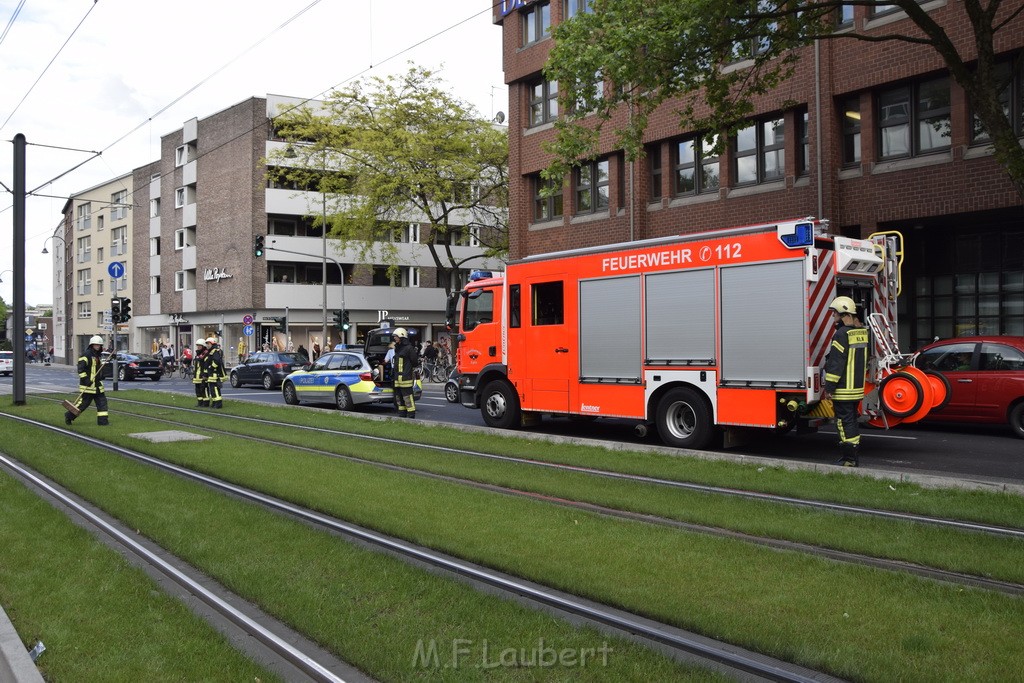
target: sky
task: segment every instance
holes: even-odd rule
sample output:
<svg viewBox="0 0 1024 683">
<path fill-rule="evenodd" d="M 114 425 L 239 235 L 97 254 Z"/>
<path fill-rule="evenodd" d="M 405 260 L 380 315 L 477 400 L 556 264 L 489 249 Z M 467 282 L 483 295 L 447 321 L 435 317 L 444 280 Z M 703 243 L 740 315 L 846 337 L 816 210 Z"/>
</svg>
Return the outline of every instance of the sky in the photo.
<svg viewBox="0 0 1024 683">
<path fill-rule="evenodd" d="M 492 23 L 490 0 L 174 0 L 0 0 L 0 183 L 13 188 L 13 136 L 26 135 L 26 188 L 36 193 L 26 200 L 26 304 L 52 304 L 52 260 L 40 251 L 61 245 L 52 236 L 67 197 L 119 176 L 159 158 L 159 139 L 194 117 L 201 119 L 248 98 L 270 94 L 316 98 L 359 79 L 405 72 L 411 63 L 436 70 L 455 96 L 472 104 L 486 119 L 508 110 L 501 61 L 501 29 Z M 13 224 L 12 195 L 0 185 L 0 297 L 13 305 Z"/>
</svg>

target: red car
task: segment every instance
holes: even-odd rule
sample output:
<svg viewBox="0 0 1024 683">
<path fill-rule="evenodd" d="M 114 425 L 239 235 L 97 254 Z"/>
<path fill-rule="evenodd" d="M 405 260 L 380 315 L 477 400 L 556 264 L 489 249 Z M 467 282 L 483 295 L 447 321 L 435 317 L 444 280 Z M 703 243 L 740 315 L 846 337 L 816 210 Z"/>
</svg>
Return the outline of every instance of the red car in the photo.
<svg viewBox="0 0 1024 683">
<path fill-rule="evenodd" d="M 916 356 L 914 363 L 920 369 L 937 371 L 946 377 L 950 384 L 951 396 L 945 406 L 930 413 L 926 419 L 947 422 L 1009 424 L 1017 436 L 1024 438 L 1024 336 L 978 336 L 941 340 L 923 347 Z"/>
</svg>

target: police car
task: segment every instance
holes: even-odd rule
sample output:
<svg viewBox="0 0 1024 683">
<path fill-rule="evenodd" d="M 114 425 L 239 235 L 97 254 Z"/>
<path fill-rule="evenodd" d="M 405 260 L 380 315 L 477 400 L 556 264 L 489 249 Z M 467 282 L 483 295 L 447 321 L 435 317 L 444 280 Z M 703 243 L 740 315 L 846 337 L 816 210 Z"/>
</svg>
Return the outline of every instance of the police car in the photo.
<svg viewBox="0 0 1024 683">
<path fill-rule="evenodd" d="M 292 406 L 304 402 L 319 403 L 332 402 L 341 410 L 350 410 L 357 406 L 372 404 L 394 405 L 393 387 L 383 385 L 375 380 L 374 369 L 362 354 L 355 352 L 331 352 L 323 355 L 309 367 L 289 374 L 283 381 L 282 390 L 284 401 Z M 414 387 L 414 397 L 417 401 L 422 393 L 422 384 L 417 380 Z"/>
</svg>

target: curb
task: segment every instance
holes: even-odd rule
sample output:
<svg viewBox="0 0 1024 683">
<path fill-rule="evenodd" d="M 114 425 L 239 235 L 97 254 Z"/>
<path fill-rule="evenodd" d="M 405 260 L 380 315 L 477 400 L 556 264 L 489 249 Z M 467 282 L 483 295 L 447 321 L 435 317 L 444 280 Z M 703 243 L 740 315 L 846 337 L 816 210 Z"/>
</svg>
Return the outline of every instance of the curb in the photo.
<svg viewBox="0 0 1024 683">
<path fill-rule="evenodd" d="M 2 607 L 0 607 L 0 681 L 10 681 L 14 683 L 43 683 L 43 678 L 29 655 L 12 623 L 7 616 Z"/>
</svg>

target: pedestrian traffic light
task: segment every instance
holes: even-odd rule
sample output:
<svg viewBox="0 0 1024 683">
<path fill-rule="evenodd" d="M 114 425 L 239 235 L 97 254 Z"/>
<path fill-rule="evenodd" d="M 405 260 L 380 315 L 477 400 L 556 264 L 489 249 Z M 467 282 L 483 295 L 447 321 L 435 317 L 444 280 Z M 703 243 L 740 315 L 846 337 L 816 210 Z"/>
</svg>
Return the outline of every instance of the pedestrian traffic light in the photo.
<svg viewBox="0 0 1024 683">
<path fill-rule="evenodd" d="M 334 310 L 333 315 L 335 325 L 339 330 L 343 330 L 344 318 L 345 312 L 342 310 Z"/>
<path fill-rule="evenodd" d="M 287 318 L 282 316 L 283 317 L 274 317 L 270 318 L 283 330 L 287 328 Z"/>
<path fill-rule="evenodd" d="M 343 310 L 342 322 L 341 329 L 346 332 L 350 327 L 349 313 L 347 310 Z"/>
<path fill-rule="evenodd" d="M 120 322 L 121 314 L 121 298 L 117 297 L 111 298 L 111 321 L 115 324 Z"/>
<path fill-rule="evenodd" d="M 258 258 L 264 256 L 265 244 L 265 237 L 262 235 L 255 236 L 254 249 L 254 256 Z"/>
<path fill-rule="evenodd" d="M 131 318 L 131 298 L 122 297 L 120 301 L 120 322 L 127 323 Z"/>
</svg>

